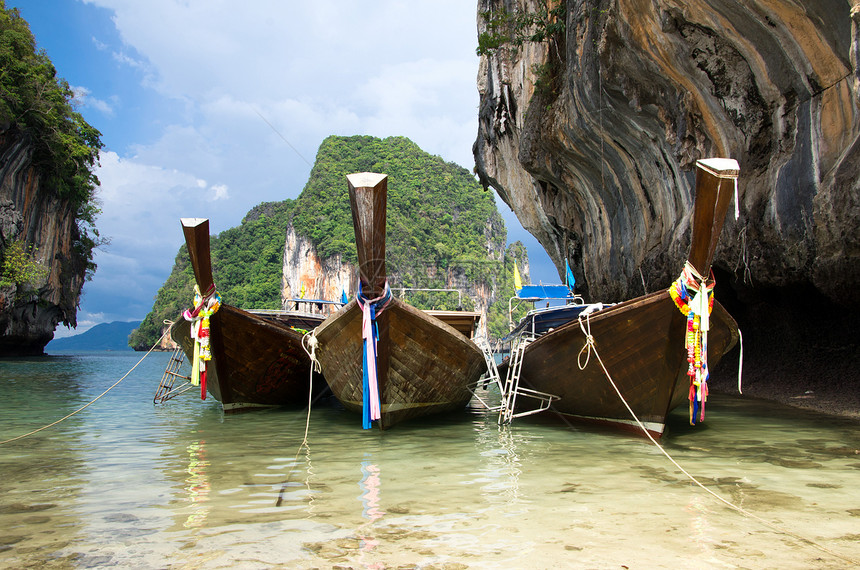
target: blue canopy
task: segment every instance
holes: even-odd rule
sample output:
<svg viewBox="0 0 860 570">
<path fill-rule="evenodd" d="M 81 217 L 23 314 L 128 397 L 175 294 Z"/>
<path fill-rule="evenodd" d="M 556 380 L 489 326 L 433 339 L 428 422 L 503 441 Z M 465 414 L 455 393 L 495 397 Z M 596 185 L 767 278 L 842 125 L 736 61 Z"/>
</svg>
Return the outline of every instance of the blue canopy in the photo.
<svg viewBox="0 0 860 570">
<path fill-rule="evenodd" d="M 541 285 L 525 285 L 517 291 L 517 298 L 522 299 L 561 299 L 571 297 L 570 289 L 565 285 Z"/>
</svg>

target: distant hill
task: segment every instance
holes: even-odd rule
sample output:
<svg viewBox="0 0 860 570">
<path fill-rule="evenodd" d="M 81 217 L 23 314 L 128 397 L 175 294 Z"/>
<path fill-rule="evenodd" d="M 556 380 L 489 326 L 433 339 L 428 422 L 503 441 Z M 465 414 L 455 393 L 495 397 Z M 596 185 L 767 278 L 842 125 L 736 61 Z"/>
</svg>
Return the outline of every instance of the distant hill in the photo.
<svg viewBox="0 0 860 570">
<path fill-rule="evenodd" d="M 436 289 L 449 288 L 455 278 L 473 288 L 494 296 L 488 320 L 493 337 L 508 333 L 507 300 L 514 293 L 513 268 L 515 259 L 523 269 L 528 265 L 526 248 L 519 242 L 506 247 L 506 228 L 493 198 L 467 169 L 426 152 L 406 137 L 331 136 L 322 141 L 308 180 L 298 198 L 259 204 L 246 214 L 240 225 L 211 237 L 212 273 L 222 299 L 235 307 L 264 309 L 281 307 L 285 238 L 289 227 L 312 243 L 323 260 L 339 255 L 347 262 L 356 263 L 356 250 L 346 175 L 356 172 L 380 172 L 388 175 L 387 225 L 387 267 L 393 286 Z M 146 350 L 160 338 L 166 320 L 176 320 L 193 300 L 194 277 L 185 244 L 180 247 L 173 270 L 158 292 L 153 308 L 129 341 L 136 350 Z M 410 293 L 409 304 L 426 309 L 430 300 L 439 303 L 441 298 L 425 293 Z M 452 295 L 447 301 L 453 306 L 433 306 L 453 310 L 461 299 Z M 464 308 L 472 310 L 474 300 L 463 298 Z"/>
<path fill-rule="evenodd" d="M 127 351 L 132 350 L 128 342 L 128 338 L 131 332 L 140 326 L 141 321 L 125 322 L 121 320 L 109 323 L 103 323 L 95 326 L 83 333 L 69 337 L 52 340 L 46 347 L 47 352 L 80 350 L 81 351 Z"/>
</svg>

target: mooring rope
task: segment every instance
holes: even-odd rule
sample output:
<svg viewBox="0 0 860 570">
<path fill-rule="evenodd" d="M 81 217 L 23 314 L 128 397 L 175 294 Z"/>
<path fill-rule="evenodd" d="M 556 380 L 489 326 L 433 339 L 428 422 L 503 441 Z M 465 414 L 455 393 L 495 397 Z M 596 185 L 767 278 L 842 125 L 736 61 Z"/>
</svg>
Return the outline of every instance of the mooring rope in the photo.
<svg viewBox="0 0 860 570">
<path fill-rule="evenodd" d="M 321 365 L 316 356 L 316 352 L 319 342 L 315 335 L 315 329 L 305 334 L 302 338 L 302 347 L 308 355 L 311 361 L 308 389 L 308 401 L 306 423 L 303 440 L 299 448 L 299 453 L 303 447 L 308 447 L 308 435 L 313 392 L 313 376 L 314 372 L 321 373 Z M 296 459 L 299 457 L 297 452 Z"/>
<path fill-rule="evenodd" d="M 313 378 L 314 372 L 321 373 L 321 367 L 320 363 L 316 356 L 316 352 L 319 342 L 315 335 L 316 328 L 304 334 L 301 341 L 301 346 L 311 360 L 308 388 L 308 399 L 306 421 L 303 439 L 297 450 L 293 463 L 297 466 L 299 456 L 304 449 L 309 463 L 310 461 L 310 452 L 308 438 L 310 418 L 313 401 Z M 283 500 L 283 496 L 290 478 L 290 476 L 283 482 L 276 502 L 276 506 L 280 506 Z M 306 486 L 310 494 L 309 480 L 306 479 Z"/>
<path fill-rule="evenodd" d="M 728 507 L 743 515 L 753 519 L 774 531 L 790 536 L 804 543 L 830 555 L 856 565 L 860 564 L 860 561 L 856 560 L 833 551 L 818 543 L 764 519 L 729 501 L 707 487 L 681 466 L 650 433 L 632 409 L 617 386 L 603 362 L 597 350 L 594 338 L 590 331 L 590 315 L 585 315 L 585 327 L 582 316 L 578 318 L 581 331 L 585 337 L 585 343 L 578 358 L 578 365 L 581 371 L 587 366 L 592 351 L 606 377 L 631 416 L 649 439 L 665 457 L 697 486 Z M 580 362 L 580 358 L 585 350 L 586 358 L 584 365 Z"/>
<path fill-rule="evenodd" d="M 52 427 L 66 420 L 82 411 L 100 399 L 118 385 L 136 369 L 143 361 L 161 342 L 170 332 L 170 326 L 142 358 L 124 375 L 112 385 L 91 401 L 83 406 L 60 419 L 54 422 L 27 433 L 4 441 L 0 441 L 0 445 L 2 445 L 25 438 Z"/>
</svg>

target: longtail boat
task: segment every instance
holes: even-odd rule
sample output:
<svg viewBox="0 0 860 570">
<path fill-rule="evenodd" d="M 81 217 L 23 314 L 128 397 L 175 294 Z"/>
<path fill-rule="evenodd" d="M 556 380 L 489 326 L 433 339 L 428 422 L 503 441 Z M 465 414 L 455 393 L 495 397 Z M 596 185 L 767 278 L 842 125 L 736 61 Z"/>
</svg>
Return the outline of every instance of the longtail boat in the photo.
<svg viewBox="0 0 860 570">
<path fill-rule="evenodd" d="M 316 329 L 317 355 L 326 379 L 334 395 L 347 410 L 362 413 L 364 428 L 370 428 L 374 422 L 383 430 L 401 421 L 426 415 L 464 409 L 485 366 L 483 354 L 469 338 L 478 314 L 458 311 L 431 314 L 413 307 L 391 295 L 386 272 L 386 228 L 387 174 L 357 173 L 347 176 L 359 266 L 359 287 L 356 297 Z"/>
<path fill-rule="evenodd" d="M 703 420 L 707 391 L 708 365 L 714 365 L 738 340 L 738 325 L 721 304 L 713 299 L 713 279 L 710 266 L 736 184 L 739 168 L 736 160 L 716 158 L 697 161 L 694 206 L 691 220 L 692 238 L 687 263 L 681 277 L 669 288 L 603 308 L 599 305 L 560 307 L 577 315 L 566 322 L 551 321 L 552 309 L 543 311 L 544 326 L 534 323 L 519 329 L 528 332 L 519 356 L 520 383 L 529 389 L 552 396 L 551 409 L 570 418 L 610 424 L 639 431 L 643 428 L 656 438 L 663 434 L 668 413 L 684 403 L 689 404 L 691 424 Z M 514 406 L 528 404 L 528 399 L 520 399 Z M 594 352 L 589 354 L 588 341 L 593 341 Z"/>
<path fill-rule="evenodd" d="M 194 310 L 186 312 L 187 317 L 176 321 L 171 328 L 171 336 L 183 349 L 188 358 L 206 367 L 202 374 L 192 373 L 201 379 L 201 396 L 205 398 L 206 390 L 221 403 L 225 413 L 258 407 L 292 405 L 307 405 L 309 398 L 314 399 L 328 392 L 324 379 L 316 372 L 311 375 L 312 361 L 302 345 L 303 335 L 324 321 L 325 315 L 299 311 L 246 311 L 222 302 L 215 288 L 211 266 L 208 219 L 184 217 L 181 222 L 199 293 Z M 199 334 L 202 319 L 208 320 L 208 333 Z M 202 343 L 192 338 L 192 326 L 197 331 Z M 200 355 L 207 352 L 206 362 Z"/>
</svg>

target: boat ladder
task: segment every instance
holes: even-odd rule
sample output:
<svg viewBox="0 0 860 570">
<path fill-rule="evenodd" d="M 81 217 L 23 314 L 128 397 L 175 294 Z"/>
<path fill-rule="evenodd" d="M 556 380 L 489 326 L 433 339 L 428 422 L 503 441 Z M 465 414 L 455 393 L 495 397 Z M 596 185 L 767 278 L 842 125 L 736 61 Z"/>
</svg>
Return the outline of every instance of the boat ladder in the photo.
<svg viewBox="0 0 860 570">
<path fill-rule="evenodd" d="M 475 337 L 475 344 L 481 349 L 484 356 L 487 367 L 487 373 L 482 383 L 485 388 L 494 383 L 498 387 L 500 394 L 504 394 L 502 383 L 491 347 L 487 338 L 483 336 Z M 499 411 L 500 405 L 493 406 L 482 398 L 476 393 L 474 393 L 475 396 L 486 409 L 490 411 Z"/>
<path fill-rule="evenodd" d="M 511 423 L 514 418 L 535 414 L 548 409 L 553 401 L 560 399 L 558 396 L 520 386 L 521 375 L 525 349 L 535 338 L 529 335 L 523 335 L 513 349 L 511 354 L 505 382 L 502 389 L 502 399 L 498 423 L 502 425 Z M 536 408 L 515 413 L 516 400 L 518 396 L 539 400 Z"/>
<path fill-rule="evenodd" d="M 181 367 L 185 356 L 181 347 L 177 347 L 174 351 L 165 370 L 154 398 L 154 403 L 162 403 L 193 388 L 193 386 L 190 381 L 190 376 L 185 376 L 179 373 Z M 184 380 L 186 381 L 177 387 L 174 387 L 177 378 Z"/>
</svg>

